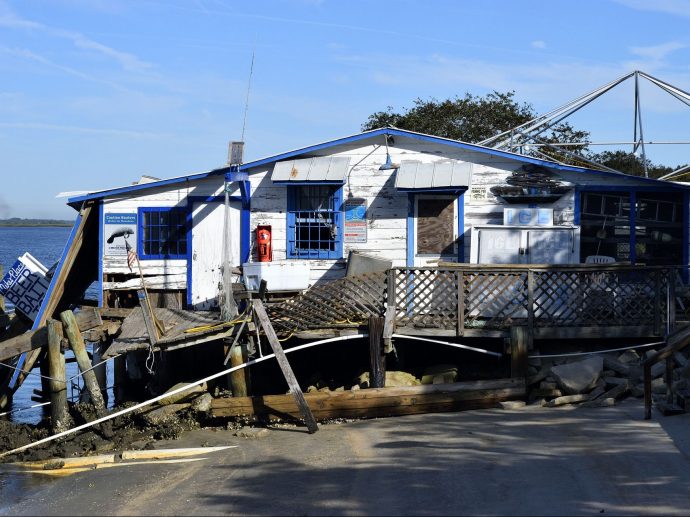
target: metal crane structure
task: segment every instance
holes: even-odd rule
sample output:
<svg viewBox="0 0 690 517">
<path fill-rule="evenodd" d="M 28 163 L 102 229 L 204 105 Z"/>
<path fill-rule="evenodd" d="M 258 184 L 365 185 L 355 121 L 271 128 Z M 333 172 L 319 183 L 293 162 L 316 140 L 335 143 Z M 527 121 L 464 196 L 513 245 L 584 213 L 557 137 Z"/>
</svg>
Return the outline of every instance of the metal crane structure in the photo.
<svg viewBox="0 0 690 517">
<path fill-rule="evenodd" d="M 504 150 L 541 157 L 554 161 L 554 157 L 541 152 L 539 148 L 549 148 L 568 157 L 600 169 L 616 172 L 620 172 L 592 160 L 569 148 L 593 145 L 632 145 L 632 153 L 640 157 L 644 168 L 644 176 L 648 177 L 648 166 L 646 156 L 646 146 L 664 144 L 690 144 L 690 142 L 650 141 L 644 139 L 640 93 L 640 77 L 647 80 L 690 108 L 690 93 L 646 73 L 636 70 L 585 94 L 559 107 L 515 127 L 484 140 L 477 144 Z M 544 139 L 544 133 L 605 94 L 630 79 L 634 80 L 634 104 L 633 139 L 627 142 L 549 142 Z M 684 166 L 663 176 L 659 179 L 670 180 L 690 172 L 690 166 Z"/>
</svg>

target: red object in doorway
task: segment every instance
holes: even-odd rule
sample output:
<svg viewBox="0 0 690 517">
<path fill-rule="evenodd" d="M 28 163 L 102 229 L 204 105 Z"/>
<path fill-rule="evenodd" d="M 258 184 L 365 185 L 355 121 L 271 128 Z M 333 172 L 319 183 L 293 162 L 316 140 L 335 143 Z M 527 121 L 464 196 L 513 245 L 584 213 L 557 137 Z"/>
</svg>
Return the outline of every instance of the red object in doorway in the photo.
<svg viewBox="0 0 690 517">
<path fill-rule="evenodd" d="M 268 262 L 272 261 L 272 246 L 271 225 L 259 225 L 256 229 L 257 251 L 259 262 Z"/>
</svg>

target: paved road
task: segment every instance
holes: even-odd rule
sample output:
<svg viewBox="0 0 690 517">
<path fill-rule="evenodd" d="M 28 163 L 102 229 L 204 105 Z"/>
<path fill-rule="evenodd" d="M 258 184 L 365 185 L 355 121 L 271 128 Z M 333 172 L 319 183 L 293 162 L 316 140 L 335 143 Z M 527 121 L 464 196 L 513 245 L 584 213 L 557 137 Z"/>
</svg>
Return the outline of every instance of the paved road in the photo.
<svg viewBox="0 0 690 517">
<path fill-rule="evenodd" d="M 36 487 L 24 494 L 12 492 L 21 499 L 0 511 L 5 514 L 80 515 L 132 514 L 203 515 L 217 514 L 320 515 L 407 515 L 469 514 L 474 515 L 689 514 L 690 508 L 690 414 L 644 422 L 641 403 L 633 400 L 615 408 L 488 410 L 382 419 L 326 425 L 313 436 L 299 429 L 274 429 L 262 438 L 240 438 L 227 431 L 202 430 L 188 433 L 179 441 L 159 444 L 163 447 L 236 444 L 240 447 L 208 455 L 205 461 L 180 465 L 150 465 L 112 468 L 78 474 Z"/>
</svg>

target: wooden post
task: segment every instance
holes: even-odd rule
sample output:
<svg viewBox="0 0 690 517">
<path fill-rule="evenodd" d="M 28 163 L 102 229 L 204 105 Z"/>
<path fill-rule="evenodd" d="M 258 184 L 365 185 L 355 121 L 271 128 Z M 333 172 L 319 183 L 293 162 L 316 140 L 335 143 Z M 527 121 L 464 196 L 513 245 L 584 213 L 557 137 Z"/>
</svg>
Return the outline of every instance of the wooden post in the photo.
<svg viewBox="0 0 690 517">
<path fill-rule="evenodd" d="M 248 369 L 246 367 L 235 371 L 230 374 L 230 378 L 233 397 L 245 397 L 249 395 L 247 380 L 247 373 Z M 230 353 L 230 361 L 231 367 L 235 367 L 245 363 L 247 358 L 247 350 L 245 344 L 235 344 L 231 346 Z"/>
<path fill-rule="evenodd" d="M 385 387 L 385 375 L 386 371 L 385 364 L 385 356 L 383 352 L 382 341 L 383 334 L 384 318 L 370 315 L 368 323 L 369 342 L 370 354 L 370 388 L 381 388 Z"/>
<path fill-rule="evenodd" d="M 157 345 L 159 337 L 158 330 L 156 327 L 153 313 L 147 298 L 146 291 L 142 289 L 138 291 L 139 303 L 140 301 L 140 307 L 149 337 L 150 342 L 153 347 Z"/>
<path fill-rule="evenodd" d="M 126 356 L 122 355 L 118 355 L 113 360 L 114 390 L 115 405 L 124 402 L 127 388 L 127 379 Z"/>
<path fill-rule="evenodd" d="M 47 322 L 48 333 L 47 362 L 50 379 L 51 423 L 52 431 L 56 434 L 64 431 L 68 429 L 70 425 L 70 419 L 67 404 L 67 392 L 65 358 L 62 349 L 63 328 L 61 323 L 52 319 Z"/>
<path fill-rule="evenodd" d="M 107 414 L 105 403 L 100 390 L 95 374 L 91 368 L 91 363 L 89 359 L 84 341 L 72 311 L 67 310 L 59 314 L 63 325 L 64 332 L 67 337 L 76 359 L 79 368 L 83 375 L 84 382 L 99 419 Z M 110 422 L 106 422 L 101 427 L 102 432 L 106 438 L 111 438 L 113 434 Z"/>
<path fill-rule="evenodd" d="M 49 367 L 46 350 L 41 350 L 41 354 L 40 358 L 39 367 L 41 383 L 41 395 L 40 393 L 41 402 L 49 401 L 49 395 L 51 391 L 50 380 Z"/>
<path fill-rule="evenodd" d="M 103 342 L 99 341 L 100 342 L 93 343 L 92 364 L 97 381 L 106 406 L 108 401 L 107 386 L 107 372 L 105 363 L 99 365 L 102 361 Z"/>
<path fill-rule="evenodd" d="M 304 395 L 295 377 L 291 367 L 268 317 L 263 304 L 261 300 L 253 300 L 253 304 L 254 312 L 257 316 L 269 342 L 272 348 L 279 365 L 298 406 L 307 426 L 309 433 L 314 433 L 319 429 L 315 419 L 304 397 Z"/>
<path fill-rule="evenodd" d="M 523 326 L 512 326 L 510 330 L 511 362 L 511 378 L 527 378 L 528 362 L 527 352 L 529 344 L 529 333 L 527 328 Z"/>
</svg>

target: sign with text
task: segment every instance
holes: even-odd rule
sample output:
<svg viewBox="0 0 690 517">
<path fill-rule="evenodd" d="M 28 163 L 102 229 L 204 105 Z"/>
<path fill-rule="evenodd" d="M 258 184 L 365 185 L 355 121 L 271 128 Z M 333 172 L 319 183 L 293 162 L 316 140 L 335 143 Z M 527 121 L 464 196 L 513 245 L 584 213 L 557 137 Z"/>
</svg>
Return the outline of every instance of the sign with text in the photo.
<svg viewBox="0 0 690 517">
<path fill-rule="evenodd" d="M 345 243 L 367 243 L 367 221 L 366 217 L 367 211 L 367 203 L 366 199 L 360 198 L 350 198 L 345 200 L 344 207 L 345 207 L 344 240 Z"/>
<path fill-rule="evenodd" d="M 137 213 L 104 213 L 104 220 L 103 232 L 104 242 L 104 255 L 113 256 L 127 256 L 127 248 L 126 244 L 128 243 L 132 250 L 136 251 L 137 245 Z"/>
<path fill-rule="evenodd" d="M 9 269 L 0 282 L 0 293 L 8 301 L 14 305 L 16 311 L 20 312 L 32 320 L 36 319 L 50 282 L 46 277 L 47 269 L 36 259 L 28 253 L 24 253 Z"/>
</svg>

